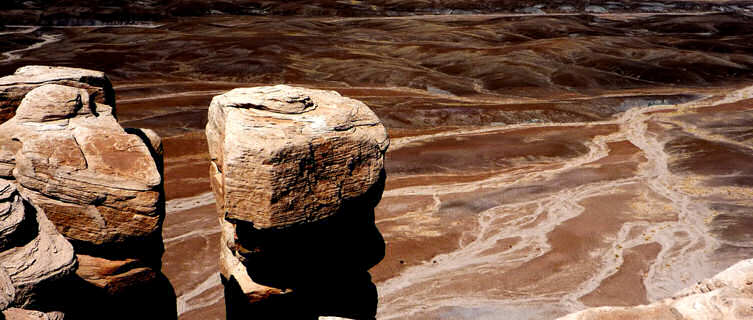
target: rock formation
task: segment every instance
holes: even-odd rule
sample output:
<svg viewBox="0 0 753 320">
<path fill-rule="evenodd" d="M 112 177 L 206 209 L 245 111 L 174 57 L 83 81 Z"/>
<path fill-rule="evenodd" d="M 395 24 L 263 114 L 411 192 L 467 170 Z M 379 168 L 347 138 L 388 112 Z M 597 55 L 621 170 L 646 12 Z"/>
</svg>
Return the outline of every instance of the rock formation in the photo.
<svg viewBox="0 0 753 320">
<path fill-rule="evenodd" d="M 161 176 L 147 146 L 139 136 L 126 133 L 116 122 L 109 106 L 90 102 L 88 94 L 84 89 L 52 84 L 41 86 L 29 92 L 20 105 L 14 118 L 0 125 L 0 134 L 20 142 L 11 144 L 10 148 L 17 147 L 13 176 L 32 202 L 44 208 L 48 216 L 65 236 L 85 246 L 96 247 L 121 247 L 126 250 L 129 243 L 151 237 L 159 228 L 162 219 L 160 197 Z"/>
<path fill-rule="evenodd" d="M 210 174 L 222 228 L 220 266 L 226 288 L 226 302 L 229 319 L 250 313 L 310 317 L 321 315 L 341 315 L 362 318 L 374 317 L 376 305 L 376 291 L 366 271 L 381 260 L 384 254 L 384 242 L 374 225 L 373 210 L 380 199 L 384 186 L 384 155 L 389 143 L 385 129 L 374 113 L 364 103 L 340 96 L 337 92 L 281 86 L 236 89 L 214 98 L 211 103 L 206 131 L 212 160 Z"/>
<path fill-rule="evenodd" d="M 161 224 L 164 219 L 164 194 L 162 184 L 161 141 L 153 131 L 137 129 L 124 129 L 118 124 L 114 114 L 114 93 L 107 77 L 101 72 L 69 68 L 33 66 L 19 69 L 14 75 L 0 78 L 0 109 L 4 115 L 15 115 L 0 125 L 0 179 L 12 180 L 22 195 L 43 211 L 60 233 L 73 244 L 79 265 L 75 276 L 67 280 L 72 292 L 99 299 L 99 307 L 112 306 L 127 292 L 132 295 L 135 287 L 153 292 L 151 282 L 163 286 L 164 278 L 159 271 L 162 252 Z M 76 300 L 62 302 L 75 315 L 85 317 L 85 306 L 75 306 Z"/>
<path fill-rule="evenodd" d="M 681 291 L 671 297 L 651 304 L 631 307 L 602 307 L 587 309 L 561 318 L 558 320 L 582 320 L 643 319 L 669 320 L 690 319 L 753 319 L 753 259 L 741 261 L 711 278 L 698 283 L 694 286 Z"/>
</svg>

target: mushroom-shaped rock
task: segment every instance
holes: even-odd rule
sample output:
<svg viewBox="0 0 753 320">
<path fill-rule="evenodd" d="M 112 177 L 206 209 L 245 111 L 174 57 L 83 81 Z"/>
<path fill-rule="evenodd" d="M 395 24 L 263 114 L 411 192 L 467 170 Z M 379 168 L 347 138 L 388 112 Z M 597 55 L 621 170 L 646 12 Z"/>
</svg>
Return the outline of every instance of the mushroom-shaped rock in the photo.
<svg viewBox="0 0 753 320">
<path fill-rule="evenodd" d="M 341 96 L 337 92 L 281 86 L 235 89 L 214 98 L 211 103 L 206 131 L 211 156 L 210 179 L 215 195 L 221 228 L 220 264 L 229 319 L 242 318 L 251 313 L 260 317 L 309 318 L 315 315 L 352 315 L 356 318 L 372 318 L 376 311 L 376 291 L 367 271 L 384 257 L 384 242 L 374 224 L 374 208 L 381 198 L 384 186 L 384 158 L 389 142 L 385 129 L 375 114 L 362 102 Z M 328 293 L 320 294 L 325 287 Z"/>
<path fill-rule="evenodd" d="M 78 68 L 43 66 L 26 66 L 20 68 L 12 75 L 0 78 L 0 123 L 12 118 L 20 102 L 28 92 L 37 87 L 47 84 L 58 84 L 76 87 L 84 89 L 92 96 L 94 101 L 114 106 L 115 100 L 114 91 L 109 80 L 103 72 Z"/>
<path fill-rule="evenodd" d="M 2 243 L 6 244 L 0 253 L 0 303 L 5 304 L 6 300 L 10 299 L 10 306 L 23 307 L 34 303 L 35 299 L 40 292 L 49 289 L 52 282 L 73 273 L 76 266 L 76 261 L 73 248 L 56 230 L 54 226 L 45 216 L 44 212 L 32 206 L 26 201 L 22 197 L 11 183 L 5 180 L 0 180 L 0 216 L 4 225 L 17 224 L 12 232 L 7 232 L 2 235 Z M 26 217 L 21 220 L 12 217 L 20 211 Z M 6 292 L 9 280 L 13 288 L 13 293 Z M 13 219 L 12 223 L 8 223 L 8 219 Z"/>
<path fill-rule="evenodd" d="M 343 202 L 360 196 L 378 181 L 389 142 L 385 129 L 375 114 L 362 102 L 342 96 L 336 92 L 281 86 L 234 89 L 213 99 L 210 106 L 208 124 L 206 128 L 212 162 L 212 182 L 220 211 L 226 219 L 250 222 L 257 229 L 278 228 L 318 220 L 333 215 L 340 209 Z"/>
</svg>

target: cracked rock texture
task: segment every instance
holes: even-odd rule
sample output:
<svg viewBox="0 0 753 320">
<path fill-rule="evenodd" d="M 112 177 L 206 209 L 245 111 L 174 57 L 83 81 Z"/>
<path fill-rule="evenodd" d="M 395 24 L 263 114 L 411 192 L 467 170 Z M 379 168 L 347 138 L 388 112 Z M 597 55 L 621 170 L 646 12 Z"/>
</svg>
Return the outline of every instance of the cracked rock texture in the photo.
<svg viewBox="0 0 753 320">
<path fill-rule="evenodd" d="M 228 319 L 270 315 L 308 319 L 320 315 L 341 315 L 372 319 L 376 311 L 376 290 L 367 271 L 384 257 L 384 241 L 374 225 L 374 211 L 384 188 L 384 158 L 389 142 L 385 129 L 375 114 L 362 102 L 341 96 L 337 92 L 281 86 L 234 89 L 211 100 L 206 130 L 211 160 L 210 176 L 221 224 L 220 267 L 224 285 Z"/>
<path fill-rule="evenodd" d="M 637 319 L 675 320 L 706 319 L 725 319 L 729 320 L 753 318 L 753 265 L 753 259 L 741 261 L 716 275 L 679 292 L 672 297 L 651 304 L 628 307 L 602 307 L 587 309 L 558 319 L 560 320 L 598 320 Z"/>
<path fill-rule="evenodd" d="M 258 229 L 283 227 L 298 223 L 310 222 L 331 216 L 340 208 L 342 202 L 364 194 L 379 178 L 389 141 L 385 129 L 375 114 L 363 102 L 340 96 L 337 92 L 307 89 L 279 85 L 271 87 L 239 88 L 216 97 L 211 102 L 206 130 L 212 163 L 211 175 L 218 206 L 226 219 L 250 222 Z"/>
</svg>

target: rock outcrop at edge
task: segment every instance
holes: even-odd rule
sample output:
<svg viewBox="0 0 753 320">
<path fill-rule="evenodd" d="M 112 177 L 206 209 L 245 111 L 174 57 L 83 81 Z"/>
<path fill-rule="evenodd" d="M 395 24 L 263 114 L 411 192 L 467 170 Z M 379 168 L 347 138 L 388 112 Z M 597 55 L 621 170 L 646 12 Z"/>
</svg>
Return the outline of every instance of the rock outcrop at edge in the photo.
<svg viewBox="0 0 753 320">
<path fill-rule="evenodd" d="M 3 311 L 2 314 L 5 320 L 64 320 L 64 314 L 60 312 L 47 312 L 47 313 L 39 311 L 16 308 L 10 308 Z"/>
<path fill-rule="evenodd" d="M 639 319 L 672 320 L 689 319 L 723 319 L 732 320 L 753 319 L 753 259 L 741 261 L 711 278 L 679 292 L 672 297 L 650 304 L 631 307 L 602 307 L 592 308 L 577 312 L 558 319 L 559 320 L 598 320 Z"/>
</svg>

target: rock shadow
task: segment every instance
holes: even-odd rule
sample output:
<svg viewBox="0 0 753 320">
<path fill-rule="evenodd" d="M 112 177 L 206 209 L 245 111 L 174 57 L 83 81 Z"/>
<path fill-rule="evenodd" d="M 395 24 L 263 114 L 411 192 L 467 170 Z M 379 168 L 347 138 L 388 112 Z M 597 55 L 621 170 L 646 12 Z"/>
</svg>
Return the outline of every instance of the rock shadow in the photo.
<svg viewBox="0 0 753 320">
<path fill-rule="evenodd" d="M 103 288 L 86 281 L 74 274 L 66 279 L 58 288 L 64 288 L 65 292 L 58 292 L 55 296 L 56 303 L 47 302 L 47 305 L 58 305 L 53 309 L 65 312 L 65 319 L 75 320 L 86 319 L 115 319 L 119 320 L 152 319 L 177 320 L 176 293 L 166 276 L 159 271 L 147 269 L 137 271 L 126 283 L 116 284 Z"/>
</svg>

